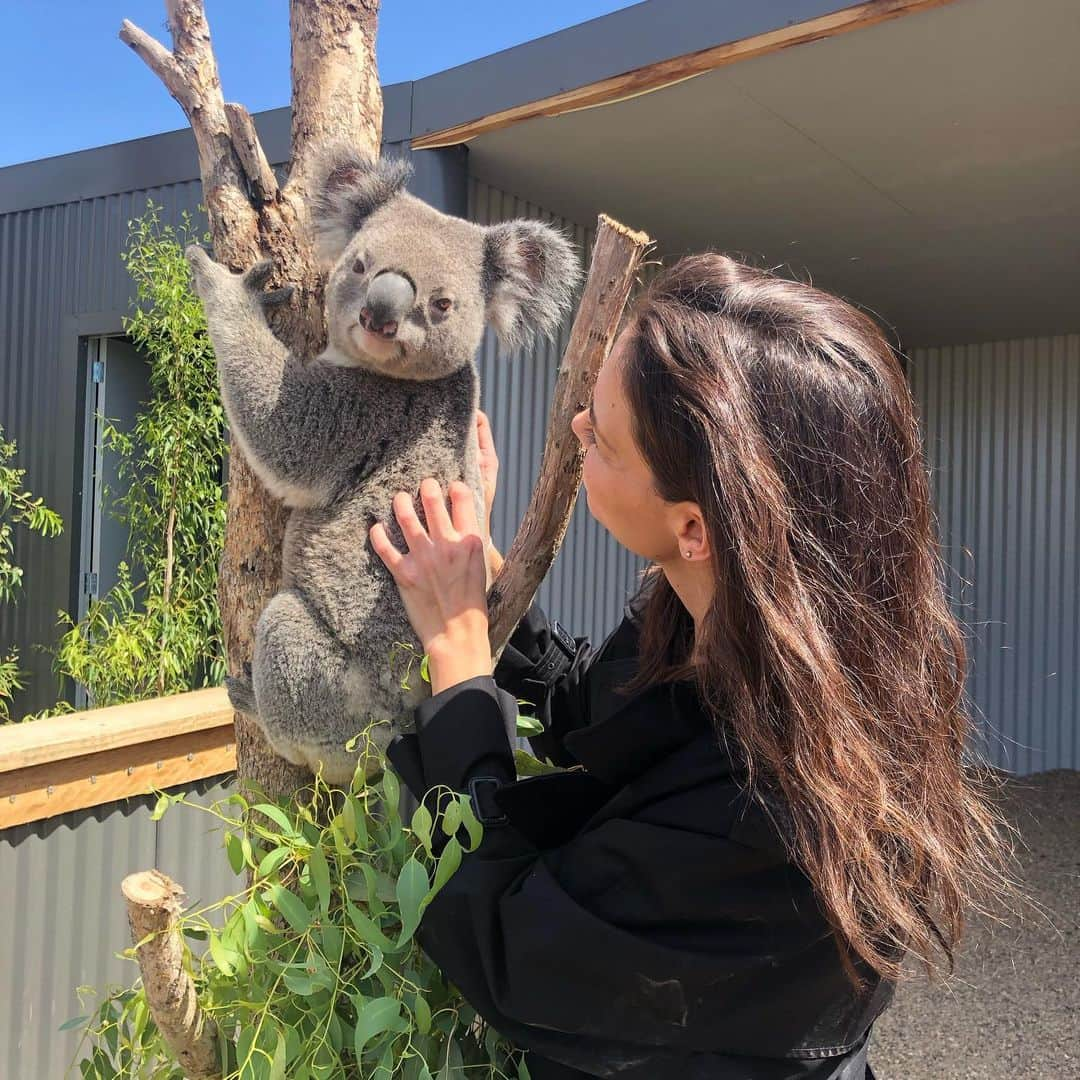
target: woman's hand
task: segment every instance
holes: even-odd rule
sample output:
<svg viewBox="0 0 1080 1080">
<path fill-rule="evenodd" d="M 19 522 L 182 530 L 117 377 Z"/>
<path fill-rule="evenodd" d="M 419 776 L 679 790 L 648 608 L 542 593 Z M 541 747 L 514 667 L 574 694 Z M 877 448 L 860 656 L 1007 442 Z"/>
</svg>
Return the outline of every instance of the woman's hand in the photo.
<svg viewBox="0 0 1080 1080">
<path fill-rule="evenodd" d="M 492 674 L 492 659 L 489 645 L 484 548 L 471 491 L 462 481 L 449 484 L 451 515 L 447 510 L 440 484 L 432 478 L 426 478 L 419 487 L 428 528 L 418 518 L 411 495 L 403 491 L 394 496 L 393 508 L 409 551 L 403 554 L 391 542 L 382 523 L 373 524 L 368 534 L 373 548 L 386 565 L 399 589 L 408 617 L 428 656 L 428 668 L 433 694 L 474 676 Z"/>
</svg>

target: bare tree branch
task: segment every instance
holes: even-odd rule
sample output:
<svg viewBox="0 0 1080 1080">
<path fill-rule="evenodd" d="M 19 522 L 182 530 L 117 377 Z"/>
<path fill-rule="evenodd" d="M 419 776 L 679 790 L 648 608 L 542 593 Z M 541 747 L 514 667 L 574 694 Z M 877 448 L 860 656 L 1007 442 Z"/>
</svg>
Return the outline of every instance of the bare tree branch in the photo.
<svg viewBox="0 0 1080 1080">
<path fill-rule="evenodd" d="M 182 888 L 158 870 L 130 874 L 123 880 L 121 888 L 126 901 L 129 925 L 152 1017 L 187 1077 L 197 1080 L 218 1080 L 222 1076 L 217 1025 L 200 1007 L 191 977 L 183 965 L 184 947 L 176 923 L 181 911 Z"/>
<path fill-rule="evenodd" d="M 555 387 L 541 469 L 527 510 L 503 566 L 489 590 L 489 638 L 494 656 L 499 654 L 527 609 L 557 553 L 571 515 L 581 479 L 583 455 L 569 422 L 588 402 L 599 371 L 610 349 L 641 258 L 651 241 L 644 233 L 632 231 L 605 215 L 600 215 L 589 271 Z"/>
<path fill-rule="evenodd" d="M 174 59 L 173 54 L 156 40 L 130 21 L 124 18 L 119 34 L 120 40 L 131 47 L 155 74 L 159 77 L 171 94 L 181 105 L 187 115 L 191 102 L 191 91 L 185 82 L 181 69 Z"/>
<path fill-rule="evenodd" d="M 202 0 L 165 0 L 173 44 L 172 52 L 126 19 L 119 35 L 159 77 L 186 114 L 196 141 L 206 203 L 216 255 L 237 270 L 249 266 L 258 256 L 258 246 L 249 242 L 254 238 L 255 214 L 246 193 L 239 157 L 234 148 Z"/>
<path fill-rule="evenodd" d="M 252 117 L 245 107 L 236 103 L 225 103 L 225 110 L 230 129 L 232 143 L 247 178 L 251 196 L 259 206 L 274 201 L 279 195 L 278 184 L 258 137 Z"/>
</svg>

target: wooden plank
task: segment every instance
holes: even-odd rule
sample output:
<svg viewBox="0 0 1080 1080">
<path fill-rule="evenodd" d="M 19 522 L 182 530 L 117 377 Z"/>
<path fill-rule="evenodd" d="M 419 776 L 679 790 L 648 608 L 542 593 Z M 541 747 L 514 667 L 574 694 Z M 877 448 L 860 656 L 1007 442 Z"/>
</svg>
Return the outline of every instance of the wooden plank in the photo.
<svg viewBox="0 0 1080 1080">
<path fill-rule="evenodd" d="M 431 149 L 459 144 L 481 135 L 530 119 L 556 116 L 572 111 L 611 103 L 663 88 L 729 64 L 875 25 L 891 19 L 946 5 L 954 0 L 870 0 L 820 17 L 662 61 L 532 102 L 519 105 L 448 128 L 415 137 L 411 142 L 412 149 Z"/>
<path fill-rule="evenodd" d="M 223 688 L 210 688 L 192 692 L 0 727 L 0 774 L 103 751 L 215 728 L 227 728 L 232 735 L 233 711 Z"/>
<path fill-rule="evenodd" d="M 166 788 L 235 771 L 236 760 L 233 730 L 231 724 L 188 732 L 175 736 L 47 763 L 0 774 L 0 829 L 149 793 L 153 788 Z"/>
</svg>

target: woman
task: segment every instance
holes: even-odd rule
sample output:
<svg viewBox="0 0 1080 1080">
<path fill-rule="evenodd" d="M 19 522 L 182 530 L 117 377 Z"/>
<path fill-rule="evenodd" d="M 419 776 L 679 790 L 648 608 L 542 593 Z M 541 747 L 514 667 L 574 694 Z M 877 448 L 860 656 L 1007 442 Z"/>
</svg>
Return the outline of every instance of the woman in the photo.
<svg viewBox="0 0 1080 1080">
<path fill-rule="evenodd" d="M 992 888 L 1001 854 L 996 818 L 960 762 L 969 726 L 961 704 L 965 648 L 941 589 L 927 483 L 909 394 L 898 360 L 872 321 L 835 297 L 712 253 L 687 258 L 656 278 L 633 307 L 574 431 L 586 450 L 583 479 L 590 511 L 619 542 L 652 564 L 623 621 L 597 652 L 531 607 L 492 674 L 487 639 L 484 544 L 465 484 L 450 485 L 451 514 L 432 479 L 420 486 L 426 528 L 405 492 L 393 504 L 409 550 L 400 553 L 376 525 L 370 540 L 393 574 L 429 660 L 433 696 L 417 710 L 417 734 L 395 742 L 390 758 L 417 795 L 438 783 L 471 794 L 486 824 L 484 840 L 425 914 L 421 941 L 483 1017 L 525 1049 L 533 1078 L 586 1076 L 851 1080 L 865 1076 L 868 1030 L 889 1001 L 905 953 L 934 966 L 950 964 L 965 910 Z M 518 697 L 534 702 L 545 729 L 532 745 L 558 765 L 582 767 L 516 784 L 510 742 Z"/>
</svg>

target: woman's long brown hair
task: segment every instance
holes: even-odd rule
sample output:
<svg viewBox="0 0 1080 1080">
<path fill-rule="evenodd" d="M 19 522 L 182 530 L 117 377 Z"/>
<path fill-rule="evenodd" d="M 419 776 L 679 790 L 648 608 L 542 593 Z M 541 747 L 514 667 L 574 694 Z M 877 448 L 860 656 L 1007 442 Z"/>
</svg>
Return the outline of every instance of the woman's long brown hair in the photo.
<svg viewBox="0 0 1080 1080">
<path fill-rule="evenodd" d="M 653 567 L 648 576 L 635 689 L 675 678 L 693 678 L 727 745 L 744 761 L 752 791 L 784 809 L 786 839 L 839 936 L 848 972 L 858 981 L 854 956 L 885 977 L 898 978 L 905 950 L 934 968 L 951 965 L 966 913 L 1000 890 L 1005 851 L 998 817 L 980 782 L 964 764 L 970 723 L 964 704 L 965 645 L 944 593 L 934 519 L 913 405 L 898 358 L 873 320 L 831 295 L 713 253 L 686 257 L 652 281 L 631 311 L 623 378 L 638 447 L 651 469 L 660 498 L 699 504 L 709 537 L 717 589 L 698 634 L 666 578 Z"/>
</svg>

